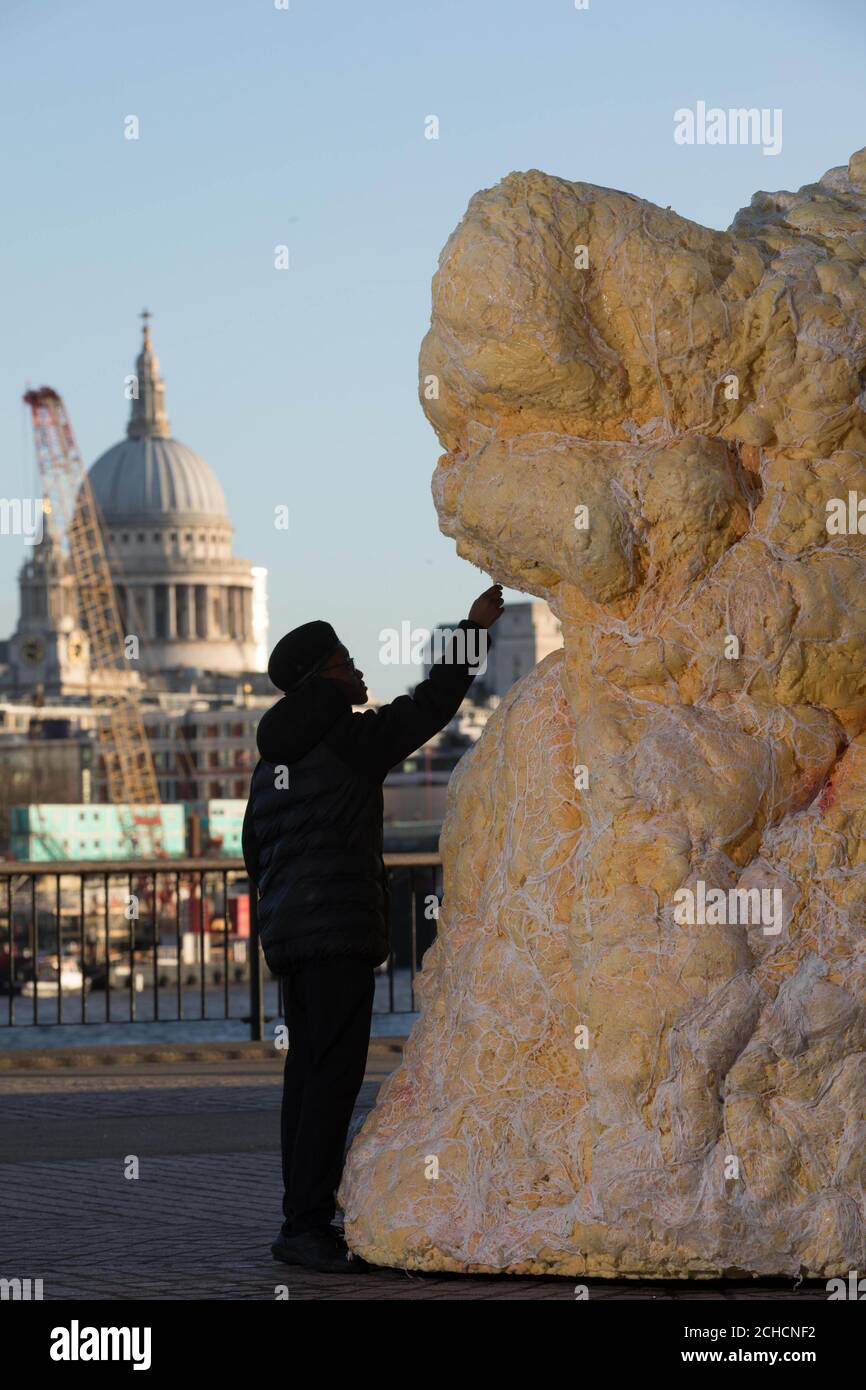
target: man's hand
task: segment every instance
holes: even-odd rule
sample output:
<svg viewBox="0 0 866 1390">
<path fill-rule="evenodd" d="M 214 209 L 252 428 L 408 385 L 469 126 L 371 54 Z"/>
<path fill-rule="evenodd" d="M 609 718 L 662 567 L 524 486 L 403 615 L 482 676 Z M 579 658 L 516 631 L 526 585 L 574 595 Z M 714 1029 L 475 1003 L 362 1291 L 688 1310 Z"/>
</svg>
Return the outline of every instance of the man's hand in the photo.
<svg viewBox="0 0 866 1390">
<path fill-rule="evenodd" d="M 501 584 L 494 584 L 480 595 L 471 606 L 468 616 L 469 620 L 486 629 L 492 626 L 502 614 L 504 606 Z"/>
</svg>

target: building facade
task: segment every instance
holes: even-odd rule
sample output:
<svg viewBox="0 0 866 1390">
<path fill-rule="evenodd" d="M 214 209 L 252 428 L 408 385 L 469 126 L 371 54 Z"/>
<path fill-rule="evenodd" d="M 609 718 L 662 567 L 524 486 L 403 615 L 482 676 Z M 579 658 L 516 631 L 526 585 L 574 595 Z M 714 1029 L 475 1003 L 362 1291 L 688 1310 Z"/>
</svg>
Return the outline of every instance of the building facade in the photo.
<svg viewBox="0 0 866 1390">
<path fill-rule="evenodd" d="M 172 435 L 165 407 L 165 389 L 145 314 L 142 348 L 128 383 L 131 407 L 126 437 L 102 454 L 89 469 L 89 482 L 103 521 L 103 535 L 125 636 L 136 637 L 140 664 L 132 663 L 146 685 L 163 685 L 166 677 L 205 674 L 240 678 L 264 671 L 267 653 L 266 571 L 233 555 L 233 530 L 221 485 L 206 461 Z M 18 626 L 7 645 L 7 666 L 0 674 L 0 691 L 23 697 L 38 688 L 44 697 L 78 699 L 99 684 L 101 674 L 90 670 L 87 633 L 78 613 L 76 587 L 70 566 L 47 515 L 43 538 L 20 569 Z"/>
</svg>

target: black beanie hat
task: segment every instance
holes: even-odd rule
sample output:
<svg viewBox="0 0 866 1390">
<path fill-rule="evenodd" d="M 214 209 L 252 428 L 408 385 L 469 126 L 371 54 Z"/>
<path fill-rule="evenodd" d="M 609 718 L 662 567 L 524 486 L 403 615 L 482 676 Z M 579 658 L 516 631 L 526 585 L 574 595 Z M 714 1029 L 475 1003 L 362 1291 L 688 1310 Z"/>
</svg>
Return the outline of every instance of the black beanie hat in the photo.
<svg viewBox="0 0 866 1390">
<path fill-rule="evenodd" d="M 330 623 L 319 620 L 315 620 L 292 630 L 279 641 L 271 653 L 268 665 L 268 676 L 272 683 L 279 689 L 287 693 L 313 675 L 341 643 Z"/>
</svg>

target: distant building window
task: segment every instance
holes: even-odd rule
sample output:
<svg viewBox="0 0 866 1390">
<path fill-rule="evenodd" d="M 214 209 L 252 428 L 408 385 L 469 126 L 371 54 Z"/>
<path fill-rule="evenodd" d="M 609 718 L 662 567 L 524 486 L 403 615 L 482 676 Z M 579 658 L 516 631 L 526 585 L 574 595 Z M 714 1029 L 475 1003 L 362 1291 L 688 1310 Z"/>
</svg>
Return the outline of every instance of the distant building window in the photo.
<svg viewBox="0 0 866 1390">
<path fill-rule="evenodd" d="M 176 542 L 178 538 L 178 533 L 176 532 L 172 532 L 171 535 L 171 541 Z"/>
<path fill-rule="evenodd" d="M 129 533 L 123 533 L 121 538 L 123 543 L 129 543 Z"/>
<path fill-rule="evenodd" d="M 176 623 L 177 635 L 182 638 L 186 638 L 190 636 L 188 620 L 189 613 L 188 606 L 188 585 L 178 583 L 175 587 Z"/>
<path fill-rule="evenodd" d="M 206 638 L 207 616 L 207 591 L 205 585 L 195 585 L 195 612 L 196 634 L 198 638 Z"/>
<path fill-rule="evenodd" d="M 186 533 L 185 535 L 185 539 L 187 542 L 191 542 L 193 538 L 191 533 Z"/>
<path fill-rule="evenodd" d="M 165 640 L 168 636 L 168 589 L 166 585 L 154 585 L 154 594 L 155 602 L 154 609 L 156 638 Z"/>
<path fill-rule="evenodd" d="M 137 537 L 138 542 L 144 542 L 145 538 L 145 537 L 144 533 L 139 533 L 138 532 Z"/>
</svg>

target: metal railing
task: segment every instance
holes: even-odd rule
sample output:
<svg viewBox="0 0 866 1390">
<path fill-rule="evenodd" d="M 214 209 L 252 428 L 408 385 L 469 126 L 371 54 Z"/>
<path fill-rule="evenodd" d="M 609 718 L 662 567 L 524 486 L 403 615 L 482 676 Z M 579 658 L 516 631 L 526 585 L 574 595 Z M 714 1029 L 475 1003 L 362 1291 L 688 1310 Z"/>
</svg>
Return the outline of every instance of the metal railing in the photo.
<svg viewBox="0 0 866 1390">
<path fill-rule="evenodd" d="M 0 862 L 0 1046 L 3 1026 L 79 1024 L 146 1024 L 229 1020 L 248 1023 L 250 1039 L 262 1040 L 266 1019 L 282 1015 L 278 984 L 264 965 L 259 942 L 255 895 L 240 857 L 111 861 Z M 438 853 L 407 852 L 384 854 L 391 887 L 391 952 L 377 979 L 377 1014 L 414 1012 L 414 980 L 422 955 L 433 940 L 441 891 L 441 859 Z"/>
</svg>

